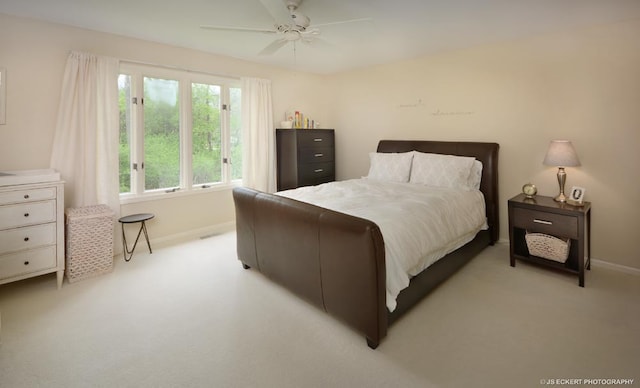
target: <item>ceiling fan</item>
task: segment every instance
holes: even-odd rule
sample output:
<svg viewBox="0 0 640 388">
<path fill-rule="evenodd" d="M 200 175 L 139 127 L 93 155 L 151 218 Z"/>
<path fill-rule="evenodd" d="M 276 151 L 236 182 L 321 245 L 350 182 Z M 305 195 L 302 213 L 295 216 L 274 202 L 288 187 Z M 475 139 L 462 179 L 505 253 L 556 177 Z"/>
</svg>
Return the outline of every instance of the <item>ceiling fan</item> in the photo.
<svg viewBox="0 0 640 388">
<path fill-rule="evenodd" d="M 269 55 L 273 54 L 288 43 L 293 43 L 295 49 L 296 42 L 314 45 L 315 44 L 327 44 L 319 37 L 320 31 L 318 27 L 356 22 L 371 21 L 367 18 L 345 20 L 312 25 L 310 18 L 303 14 L 298 9 L 303 0 L 259 0 L 262 4 L 269 12 L 275 21 L 273 28 L 269 29 L 241 27 L 202 25 L 201 28 L 205 29 L 231 31 L 255 33 L 272 34 L 276 36 L 275 40 L 264 48 L 259 54 L 262 55 Z"/>
</svg>

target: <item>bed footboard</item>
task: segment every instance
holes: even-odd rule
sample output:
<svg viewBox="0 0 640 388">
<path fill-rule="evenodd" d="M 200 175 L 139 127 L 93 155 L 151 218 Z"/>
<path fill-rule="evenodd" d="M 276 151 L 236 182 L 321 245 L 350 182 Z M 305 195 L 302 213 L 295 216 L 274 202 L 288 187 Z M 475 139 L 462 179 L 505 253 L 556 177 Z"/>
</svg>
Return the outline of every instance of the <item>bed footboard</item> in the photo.
<svg viewBox="0 0 640 388">
<path fill-rule="evenodd" d="M 386 285 L 384 242 L 378 226 L 371 221 L 337 212 L 287 198 L 240 187 L 233 190 L 236 213 L 237 245 L 238 258 L 245 267 L 255 268 L 268 277 L 364 334 L 370 347 L 375 348 L 387 332 Z"/>
</svg>

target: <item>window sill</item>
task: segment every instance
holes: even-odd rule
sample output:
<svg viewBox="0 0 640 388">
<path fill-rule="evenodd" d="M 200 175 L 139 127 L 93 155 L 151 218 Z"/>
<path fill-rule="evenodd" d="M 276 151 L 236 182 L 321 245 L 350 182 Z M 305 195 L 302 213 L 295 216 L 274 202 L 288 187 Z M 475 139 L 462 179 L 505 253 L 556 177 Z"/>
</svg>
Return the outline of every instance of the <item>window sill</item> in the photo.
<svg viewBox="0 0 640 388">
<path fill-rule="evenodd" d="M 193 187 L 188 190 L 184 189 L 176 190 L 178 191 L 166 192 L 161 190 L 149 192 L 140 195 L 132 194 L 120 194 L 120 204 L 123 205 L 144 202 L 162 200 L 181 197 L 199 195 L 220 191 L 231 190 L 235 187 L 241 186 L 242 182 L 241 179 L 230 183 L 211 184 L 209 187 Z"/>
</svg>

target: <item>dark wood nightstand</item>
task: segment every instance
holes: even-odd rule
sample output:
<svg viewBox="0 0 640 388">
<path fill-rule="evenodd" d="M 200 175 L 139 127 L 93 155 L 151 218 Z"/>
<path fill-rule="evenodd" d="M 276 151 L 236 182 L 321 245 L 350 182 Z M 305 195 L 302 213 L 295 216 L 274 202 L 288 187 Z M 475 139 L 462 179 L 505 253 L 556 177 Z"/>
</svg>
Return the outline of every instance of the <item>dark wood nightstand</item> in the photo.
<svg viewBox="0 0 640 388">
<path fill-rule="evenodd" d="M 516 259 L 535 263 L 578 275 L 580 287 L 584 287 L 584 269 L 590 269 L 591 245 L 590 231 L 591 227 L 591 202 L 586 202 L 580 207 L 554 201 L 552 197 L 539 196 L 529 199 L 522 193 L 508 200 L 509 233 L 510 243 L 510 266 L 515 267 Z M 525 236 L 527 232 L 534 233 L 541 233 L 571 240 L 568 257 L 564 263 L 531 255 L 526 243 Z"/>
</svg>

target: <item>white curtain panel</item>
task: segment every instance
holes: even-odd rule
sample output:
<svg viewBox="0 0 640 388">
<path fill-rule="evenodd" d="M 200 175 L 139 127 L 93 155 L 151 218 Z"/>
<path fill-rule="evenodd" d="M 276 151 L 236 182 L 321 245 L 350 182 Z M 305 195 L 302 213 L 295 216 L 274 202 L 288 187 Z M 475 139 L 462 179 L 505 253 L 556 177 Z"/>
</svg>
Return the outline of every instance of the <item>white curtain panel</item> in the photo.
<svg viewBox="0 0 640 388">
<path fill-rule="evenodd" d="M 275 151 L 275 131 L 273 125 L 273 113 L 270 80 L 254 78 L 242 78 L 242 127 L 243 135 L 242 139 L 243 155 L 243 184 L 248 187 L 267 192 L 276 192 L 276 177 L 275 168 L 276 164 Z"/>
<path fill-rule="evenodd" d="M 65 206 L 74 208 L 99 204 L 105 204 L 112 208 L 116 215 L 120 214 L 118 173 L 119 165 L 119 126 L 118 85 L 119 63 L 117 59 L 78 52 L 71 52 L 68 57 L 63 82 L 50 166 L 60 172 L 65 184 Z"/>
</svg>

